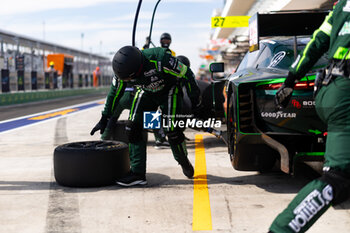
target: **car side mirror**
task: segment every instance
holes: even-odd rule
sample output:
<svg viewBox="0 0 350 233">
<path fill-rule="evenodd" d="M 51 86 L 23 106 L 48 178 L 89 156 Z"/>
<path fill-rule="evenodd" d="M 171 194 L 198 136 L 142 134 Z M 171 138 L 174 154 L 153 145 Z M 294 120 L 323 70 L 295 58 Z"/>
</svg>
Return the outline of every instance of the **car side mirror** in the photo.
<svg viewBox="0 0 350 233">
<path fill-rule="evenodd" d="M 214 62 L 209 65 L 209 69 L 211 73 L 211 79 L 214 80 L 220 80 L 224 78 L 225 77 L 215 77 L 215 79 L 213 73 L 224 72 L 224 63 L 222 62 Z"/>
<path fill-rule="evenodd" d="M 212 73 L 219 72 L 224 72 L 224 63 L 222 62 L 214 62 L 216 63 L 211 63 L 209 67 L 209 69 Z"/>
</svg>

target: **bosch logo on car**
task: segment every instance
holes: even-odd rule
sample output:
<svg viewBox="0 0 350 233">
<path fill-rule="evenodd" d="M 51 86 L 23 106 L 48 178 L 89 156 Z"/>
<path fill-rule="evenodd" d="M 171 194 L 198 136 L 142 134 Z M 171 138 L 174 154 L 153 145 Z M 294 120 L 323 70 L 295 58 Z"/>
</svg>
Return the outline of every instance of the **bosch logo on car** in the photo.
<svg viewBox="0 0 350 233">
<path fill-rule="evenodd" d="M 315 106 L 315 101 L 303 101 L 303 106 L 306 107 L 304 106 L 308 107 L 312 107 Z"/>
</svg>

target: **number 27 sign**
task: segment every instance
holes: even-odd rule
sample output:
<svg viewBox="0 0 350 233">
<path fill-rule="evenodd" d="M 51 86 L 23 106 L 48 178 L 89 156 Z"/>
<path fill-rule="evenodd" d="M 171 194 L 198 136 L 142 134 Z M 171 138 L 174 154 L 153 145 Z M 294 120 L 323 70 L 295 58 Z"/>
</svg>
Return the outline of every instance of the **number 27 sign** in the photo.
<svg viewBox="0 0 350 233">
<path fill-rule="evenodd" d="M 212 17 L 211 20 L 211 24 L 212 28 L 218 28 L 216 27 L 223 28 L 229 28 L 244 27 L 248 27 L 249 25 L 249 20 L 250 16 L 228 16 L 224 17 Z"/>
</svg>

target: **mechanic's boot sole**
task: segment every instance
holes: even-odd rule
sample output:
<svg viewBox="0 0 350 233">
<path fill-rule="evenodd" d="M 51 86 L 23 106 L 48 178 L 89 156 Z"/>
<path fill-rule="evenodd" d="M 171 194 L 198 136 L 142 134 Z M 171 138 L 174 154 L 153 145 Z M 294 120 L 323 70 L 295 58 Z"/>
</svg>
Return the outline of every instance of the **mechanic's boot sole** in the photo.
<svg viewBox="0 0 350 233">
<path fill-rule="evenodd" d="M 191 163 L 188 159 L 188 158 L 185 159 L 187 160 L 181 163 L 180 164 L 182 168 L 183 174 L 190 179 L 193 178 L 194 173 L 194 169 Z"/>
</svg>

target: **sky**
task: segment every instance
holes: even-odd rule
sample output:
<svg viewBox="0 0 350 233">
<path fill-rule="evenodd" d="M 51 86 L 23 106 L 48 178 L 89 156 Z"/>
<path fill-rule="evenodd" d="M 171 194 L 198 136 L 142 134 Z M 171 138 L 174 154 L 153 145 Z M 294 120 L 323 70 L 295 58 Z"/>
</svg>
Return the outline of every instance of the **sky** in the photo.
<svg viewBox="0 0 350 233">
<path fill-rule="evenodd" d="M 11 0 L 0 7 L 0 29 L 57 44 L 98 54 L 112 58 L 116 51 L 123 46 L 132 44 L 132 32 L 135 13 L 139 0 L 61 0 L 57 1 L 37 0 Z M 170 33 L 172 37 L 172 43 L 170 47 L 178 55 L 185 55 L 191 60 L 191 68 L 196 72 L 199 66 L 206 62 L 199 57 L 199 50 L 206 47 L 212 33 L 211 24 L 211 18 L 214 9 L 223 8 L 224 0 L 161 0 L 158 6 L 153 25 L 152 41 L 158 47 L 160 35 L 164 32 Z M 143 0 L 139 16 L 136 33 L 136 46 L 141 48 L 144 44 L 146 36 L 149 34 L 153 9 L 158 0 Z"/>
</svg>

